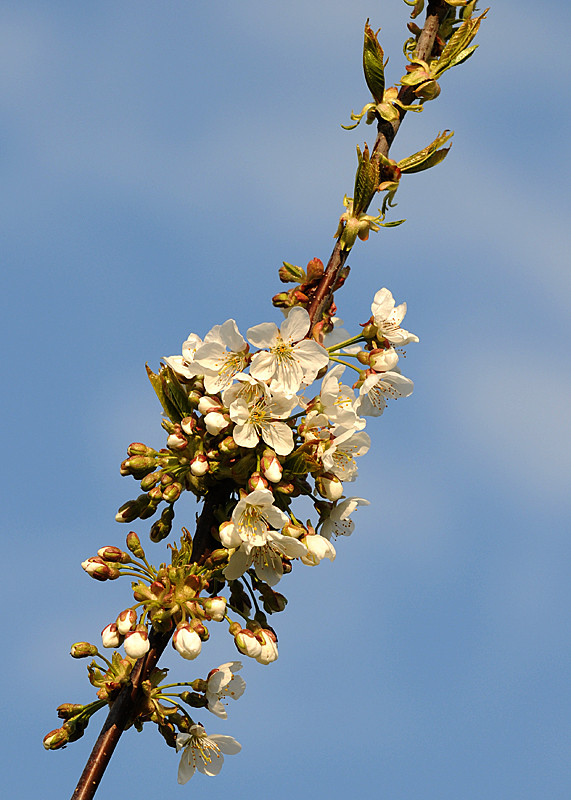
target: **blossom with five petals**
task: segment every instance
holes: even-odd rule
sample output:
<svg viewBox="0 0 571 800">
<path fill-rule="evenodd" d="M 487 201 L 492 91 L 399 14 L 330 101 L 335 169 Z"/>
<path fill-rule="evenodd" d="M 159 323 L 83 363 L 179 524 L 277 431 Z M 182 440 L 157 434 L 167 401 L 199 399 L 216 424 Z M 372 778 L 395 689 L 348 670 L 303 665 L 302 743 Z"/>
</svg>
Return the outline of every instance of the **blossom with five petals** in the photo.
<svg viewBox="0 0 571 800">
<path fill-rule="evenodd" d="M 380 416 L 386 407 L 387 399 L 394 399 L 411 396 L 414 386 L 412 381 L 398 372 L 388 371 L 379 373 L 374 372 L 366 377 L 359 391 L 359 396 L 355 404 L 355 409 L 366 416 Z"/>
<path fill-rule="evenodd" d="M 296 399 L 287 398 L 282 394 L 271 394 L 267 393 L 249 403 L 244 397 L 238 397 L 230 406 L 229 411 L 230 417 L 236 426 L 232 434 L 236 443 L 242 447 L 253 448 L 258 444 L 260 438 L 279 455 L 287 455 L 294 449 L 293 430 L 282 420 L 289 417 L 296 404 Z"/>
<path fill-rule="evenodd" d="M 328 518 L 324 521 L 320 532 L 322 537 L 331 540 L 331 536 L 346 535 L 350 535 L 354 529 L 354 523 L 349 517 L 358 505 L 369 505 L 369 501 L 363 498 L 351 497 L 337 504 L 332 510 Z"/>
<path fill-rule="evenodd" d="M 319 371 L 328 364 L 329 356 L 325 348 L 315 341 L 304 338 L 309 331 L 310 321 L 308 312 L 299 306 L 292 308 L 279 329 L 275 323 L 262 323 L 247 330 L 247 337 L 251 344 L 262 349 L 253 356 L 249 371 L 253 377 L 268 383 L 271 390 L 282 392 L 288 397 L 293 397 L 303 383 L 311 383 Z"/>
<path fill-rule="evenodd" d="M 191 333 L 182 345 L 182 355 L 176 355 L 168 357 L 164 357 L 163 359 L 173 371 L 182 376 L 189 379 L 201 374 L 201 369 L 198 365 L 194 363 L 194 357 L 197 349 L 203 344 L 202 340 L 197 334 Z"/>
<path fill-rule="evenodd" d="M 230 697 L 237 699 L 243 694 L 246 684 L 243 678 L 233 674 L 242 668 L 242 664 L 239 660 L 222 664 L 216 669 L 211 671 L 207 680 L 207 687 L 205 695 L 208 703 L 208 710 L 219 717 L 225 719 L 227 718 L 227 711 L 222 701 L 223 698 Z"/>
<path fill-rule="evenodd" d="M 370 449 L 370 437 L 363 431 L 356 432 L 351 428 L 347 430 L 341 430 L 338 435 L 333 438 L 322 454 L 322 462 L 326 471 L 332 473 L 342 481 L 354 481 L 357 474 L 357 466 L 354 458 L 365 454 Z"/>
<path fill-rule="evenodd" d="M 229 319 L 221 325 L 214 326 L 205 338 L 204 343 L 197 348 L 194 357 L 194 363 L 198 365 L 203 375 L 206 391 L 211 394 L 221 391 L 230 385 L 235 375 L 243 370 L 247 364 L 249 347 L 239 331 L 234 319 Z"/>
<path fill-rule="evenodd" d="M 196 770 L 208 776 L 216 776 L 220 771 L 224 761 L 223 754 L 230 755 L 239 753 L 242 747 L 233 737 L 229 736 L 216 734 L 207 736 L 203 725 L 192 725 L 187 733 L 179 733 L 176 738 L 176 747 L 177 751 L 183 750 L 178 771 L 178 784 L 185 784 L 194 774 Z"/>
<path fill-rule="evenodd" d="M 358 417 L 354 407 L 356 398 L 353 390 L 349 387 L 340 383 L 340 378 L 345 369 L 344 365 L 339 364 L 332 368 L 323 378 L 321 388 L 320 397 L 324 412 L 330 421 L 336 425 L 345 429 L 362 430 L 366 424 L 365 420 Z"/>
<path fill-rule="evenodd" d="M 386 288 L 382 288 L 375 295 L 371 307 L 374 323 L 378 330 L 378 334 L 397 346 L 403 346 L 412 342 L 418 342 L 419 340 L 417 336 L 400 327 L 400 324 L 404 318 L 407 308 L 406 303 L 395 306 L 394 298 L 391 292 Z"/>
</svg>

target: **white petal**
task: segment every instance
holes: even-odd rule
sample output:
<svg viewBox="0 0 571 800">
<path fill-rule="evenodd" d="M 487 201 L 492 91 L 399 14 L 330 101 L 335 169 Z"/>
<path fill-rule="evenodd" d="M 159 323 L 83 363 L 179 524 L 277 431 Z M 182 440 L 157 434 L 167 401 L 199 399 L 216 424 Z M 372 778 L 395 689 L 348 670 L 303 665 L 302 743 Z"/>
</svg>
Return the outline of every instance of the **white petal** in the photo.
<svg viewBox="0 0 571 800">
<path fill-rule="evenodd" d="M 262 439 L 279 455 L 287 455 L 292 452 L 294 445 L 293 434 L 292 430 L 287 424 L 280 422 L 274 422 L 263 427 L 262 432 Z"/>
<path fill-rule="evenodd" d="M 284 342 L 298 342 L 303 339 L 309 330 L 310 320 L 308 312 L 299 306 L 295 306 L 289 312 L 287 317 L 282 324 L 280 330 L 281 336 Z"/>
<path fill-rule="evenodd" d="M 279 334 L 278 326 L 274 323 L 271 322 L 267 323 L 262 323 L 248 329 L 247 333 L 247 337 L 251 344 L 259 348 L 268 348 L 272 346 Z"/>
<path fill-rule="evenodd" d="M 230 736 L 217 734 L 209 735 L 209 739 L 213 741 L 225 755 L 233 755 L 239 753 L 242 748 L 240 743 L 234 738 Z"/>
</svg>

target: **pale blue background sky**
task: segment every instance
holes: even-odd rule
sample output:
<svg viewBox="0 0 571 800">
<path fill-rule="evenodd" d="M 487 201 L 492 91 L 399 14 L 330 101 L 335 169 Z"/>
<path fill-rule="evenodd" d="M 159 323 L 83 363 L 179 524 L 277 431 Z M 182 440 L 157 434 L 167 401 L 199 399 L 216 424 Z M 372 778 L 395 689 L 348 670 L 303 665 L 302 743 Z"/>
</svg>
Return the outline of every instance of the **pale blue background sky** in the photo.
<svg viewBox="0 0 571 800">
<path fill-rule="evenodd" d="M 339 544 L 336 564 L 296 570 L 280 587 L 291 600 L 287 612 L 274 618 L 280 637 L 280 660 L 270 667 L 246 664 L 247 691 L 226 722 L 204 717 L 208 731 L 233 734 L 244 746 L 216 779 L 197 778 L 184 788 L 176 786 L 177 757 L 151 728 L 123 739 L 97 798 L 154 797 L 165 790 L 181 797 L 343 798 L 353 794 L 397 800 L 562 800 L 571 794 L 569 660 L 569 383 L 567 350 L 569 293 L 568 118 L 563 104 L 569 15 L 560 16 L 560 2 L 494 4 L 473 60 L 444 77 L 442 97 L 405 123 L 392 151 L 398 159 L 424 146 L 442 128 L 456 129 L 453 152 L 439 169 L 403 180 L 393 218 L 408 217 L 402 227 L 381 232 L 353 251 L 351 279 L 337 300 L 348 325 L 367 319 L 372 294 L 384 284 L 409 305 L 408 325 L 422 340 L 408 351 L 403 371 L 417 383 L 414 395 L 368 426 L 375 443 L 353 490 L 373 503 L 357 512 L 357 531 Z M 127 443 L 139 439 L 162 446 L 159 411 L 143 367 L 179 350 L 182 339 L 233 316 L 242 328 L 280 316 L 270 306 L 282 258 L 300 264 L 329 254 L 344 192 L 352 192 L 356 146 L 372 129 L 343 132 L 339 126 L 369 99 L 359 66 L 363 23 L 382 26 L 390 81 L 400 77 L 407 8 L 395 2 L 203 2 L 187 0 L 88 3 L 22 0 L 5 3 L 0 18 L 0 86 L 2 102 L 3 263 L 4 425 L 4 641 L 3 787 L 6 797 L 69 797 L 103 718 L 65 752 L 44 753 L 41 736 L 57 725 L 55 706 L 91 698 L 83 664 L 67 656 L 71 641 L 91 638 L 127 604 L 128 584 L 104 586 L 87 579 L 78 563 L 101 545 L 123 541 L 126 530 L 112 521 L 116 509 L 138 486 L 117 473 Z M 236 656 L 230 638 L 217 629 L 195 670 L 169 654 L 173 678 L 192 677 Z"/>
</svg>

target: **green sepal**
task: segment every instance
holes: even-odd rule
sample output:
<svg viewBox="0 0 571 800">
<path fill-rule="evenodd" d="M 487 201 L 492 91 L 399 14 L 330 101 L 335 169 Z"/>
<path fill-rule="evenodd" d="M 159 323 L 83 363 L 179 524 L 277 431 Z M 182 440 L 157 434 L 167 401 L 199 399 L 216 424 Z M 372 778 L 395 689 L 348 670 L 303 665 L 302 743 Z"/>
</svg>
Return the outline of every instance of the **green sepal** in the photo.
<svg viewBox="0 0 571 800">
<path fill-rule="evenodd" d="M 439 149 L 444 144 L 454 135 L 453 131 L 446 130 L 439 134 L 432 143 L 420 151 L 410 156 L 399 161 L 397 165 L 402 172 L 406 174 L 411 174 L 429 169 L 442 161 L 446 156 L 451 147 Z"/>
<path fill-rule="evenodd" d="M 355 179 L 353 215 L 357 216 L 368 208 L 371 201 L 377 190 L 379 182 L 379 162 L 377 157 L 371 159 L 367 144 L 365 144 L 363 151 L 357 146 L 358 162 L 358 166 Z"/>
<path fill-rule="evenodd" d="M 148 377 L 165 414 L 174 422 L 180 422 L 182 418 L 177 413 L 176 408 L 165 392 L 163 381 L 160 372 L 157 374 L 153 372 L 147 364 L 146 367 Z"/>
<path fill-rule="evenodd" d="M 190 414 L 192 410 L 185 392 L 178 380 L 173 370 L 167 366 L 161 366 L 158 374 L 154 373 L 147 364 L 146 366 L 147 374 L 155 392 L 167 417 L 174 423 L 179 423 L 182 419 Z"/>
<path fill-rule="evenodd" d="M 448 69 L 469 57 L 474 50 L 468 47 L 475 37 L 479 29 L 481 22 L 487 14 L 487 9 L 478 17 L 474 19 L 470 18 L 464 20 L 448 41 L 445 46 L 436 65 L 433 65 L 435 78 Z M 468 54 L 464 54 L 466 50 L 469 50 Z"/>
<path fill-rule="evenodd" d="M 377 35 L 372 29 L 369 24 L 369 19 L 365 25 L 363 56 L 363 66 L 365 79 L 368 87 L 376 103 L 380 103 L 383 97 L 385 85 L 384 70 L 384 54 L 382 48 L 378 42 Z"/>
</svg>

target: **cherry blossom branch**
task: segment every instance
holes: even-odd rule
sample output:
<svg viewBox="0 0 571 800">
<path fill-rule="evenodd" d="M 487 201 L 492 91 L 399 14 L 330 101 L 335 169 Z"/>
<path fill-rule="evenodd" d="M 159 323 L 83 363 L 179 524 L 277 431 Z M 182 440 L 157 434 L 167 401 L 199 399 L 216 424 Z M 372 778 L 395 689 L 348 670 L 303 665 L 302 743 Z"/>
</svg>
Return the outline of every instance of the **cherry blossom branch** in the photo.
<svg viewBox="0 0 571 800">
<path fill-rule="evenodd" d="M 341 271 L 347 260 L 350 251 L 343 248 L 340 235 L 337 240 L 321 280 L 314 294 L 308 310 L 312 328 L 319 322 L 332 299 L 336 284 Z M 443 0 L 437 0 L 433 2 L 429 2 L 425 22 L 421 33 L 419 37 L 415 55 L 418 59 L 427 60 L 432 52 L 440 24 L 450 10 L 450 6 Z M 398 108 L 399 116 L 394 122 L 388 122 L 381 119 L 378 123 L 378 131 L 372 154 L 379 153 L 386 157 L 402 121 L 406 113 L 406 109 Z M 397 97 L 403 104 L 407 105 L 411 103 L 415 95 L 410 87 L 402 86 Z M 368 205 L 363 211 L 367 211 Z"/>
<path fill-rule="evenodd" d="M 150 650 L 136 662 L 129 681 L 123 688 L 111 707 L 107 717 L 72 796 L 72 800 L 91 800 L 94 796 L 119 739 L 129 723 L 135 716 L 142 697 L 141 688 L 143 682 L 148 679 L 172 636 L 173 630 L 160 633 L 151 628 L 150 639 Z M 193 543 L 192 563 L 196 563 L 206 555 L 216 543 L 211 534 L 212 527 L 215 523 L 214 513 L 216 508 L 228 496 L 229 482 L 222 482 L 206 495 L 203 508 L 197 522 Z"/>
</svg>

